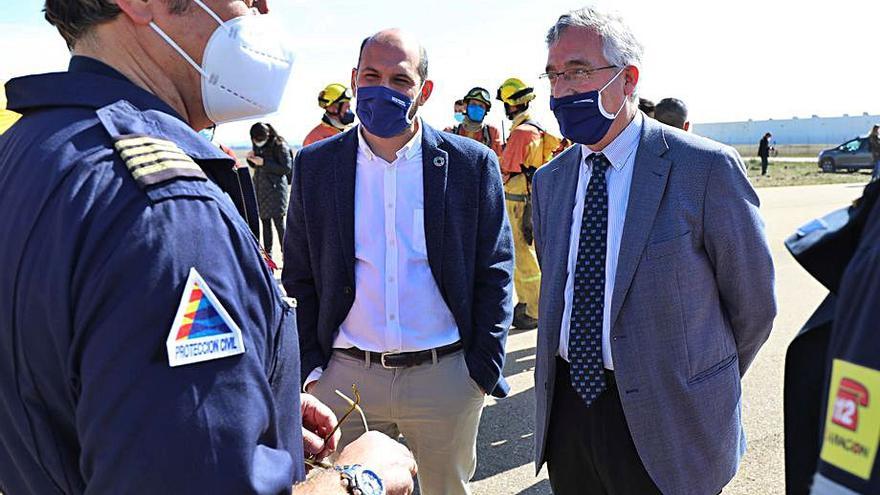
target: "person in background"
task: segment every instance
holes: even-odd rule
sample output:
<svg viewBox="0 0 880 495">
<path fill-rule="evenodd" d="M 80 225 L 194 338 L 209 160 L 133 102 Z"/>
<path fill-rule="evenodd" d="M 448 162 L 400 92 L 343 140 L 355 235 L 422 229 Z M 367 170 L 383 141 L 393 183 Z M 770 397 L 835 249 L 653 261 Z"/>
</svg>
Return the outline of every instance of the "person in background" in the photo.
<svg viewBox="0 0 880 495">
<path fill-rule="evenodd" d="M 303 141 L 303 146 L 307 146 L 317 141 L 331 137 L 347 130 L 354 121 L 354 113 L 350 110 L 351 90 L 342 84 L 338 83 L 332 83 L 325 87 L 318 95 L 318 106 L 325 110 L 321 121 L 315 128 L 311 130 Z"/>
<path fill-rule="evenodd" d="M 764 176 L 766 175 L 769 163 L 769 156 L 772 150 L 774 149 L 770 141 L 772 137 L 771 133 L 767 131 L 760 141 L 757 154 L 761 159 L 761 175 Z"/>
<path fill-rule="evenodd" d="M 869 150 L 871 151 L 874 164 L 872 175 L 872 180 L 876 180 L 880 175 L 880 125 L 874 125 L 871 130 L 868 137 Z"/>
<path fill-rule="evenodd" d="M 534 88 L 517 78 L 509 78 L 499 87 L 496 97 L 504 103 L 506 117 L 512 121 L 511 132 L 501 157 L 500 164 L 505 183 L 505 204 L 513 232 L 515 251 L 515 286 L 518 302 L 514 311 L 513 327 L 522 330 L 537 328 L 539 313 L 539 293 L 541 274 L 533 248 L 530 183 L 532 175 L 537 169 L 550 160 L 561 143 L 559 139 L 545 132 L 541 125 L 531 118 L 529 110 L 530 102 L 535 99 Z"/>
<path fill-rule="evenodd" d="M 640 97 L 638 103 L 638 109 L 642 111 L 646 116 L 653 118 L 655 117 L 655 105 L 653 101 L 645 98 Z"/>
<path fill-rule="evenodd" d="M 502 152 L 502 143 L 500 133 L 496 127 L 484 122 L 487 114 L 491 109 L 490 93 L 485 89 L 480 87 L 473 87 L 462 100 L 465 106 L 465 110 L 463 122 L 445 131 L 473 139 L 492 149 L 499 157 Z"/>
<path fill-rule="evenodd" d="M 663 123 L 681 129 L 688 132 L 691 124 L 688 120 L 688 111 L 687 107 L 683 101 L 675 98 L 665 98 L 656 104 L 654 111 L 654 118 Z"/>
<path fill-rule="evenodd" d="M 558 147 L 554 150 L 552 156 L 554 158 L 559 155 L 571 146 L 573 145 L 571 140 L 567 138 L 562 138 L 560 142 Z"/>
<path fill-rule="evenodd" d="M 247 155 L 247 161 L 254 170 L 254 179 L 262 230 L 263 247 L 270 258 L 273 250 L 273 235 L 272 228 L 274 224 L 280 244 L 284 238 L 284 221 L 288 206 L 289 182 L 292 169 L 292 156 L 287 143 L 269 123 L 256 123 L 249 129 L 253 148 Z"/>
<path fill-rule="evenodd" d="M 456 122 L 456 125 L 463 123 L 465 119 L 466 106 L 463 100 L 459 99 L 454 102 L 454 112 L 453 117 Z M 454 126 L 445 129 L 448 133 Z"/>
<path fill-rule="evenodd" d="M 247 165 L 241 165 L 234 151 L 220 142 L 215 140 L 216 124 L 199 131 L 201 136 L 216 146 L 234 161 L 233 169 L 235 173 L 238 184 L 233 184 L 228 194 L 249 227 L 255 238 L 259 238 L 260 225 L 257 200 L 253 180 Z"/>
</svg>

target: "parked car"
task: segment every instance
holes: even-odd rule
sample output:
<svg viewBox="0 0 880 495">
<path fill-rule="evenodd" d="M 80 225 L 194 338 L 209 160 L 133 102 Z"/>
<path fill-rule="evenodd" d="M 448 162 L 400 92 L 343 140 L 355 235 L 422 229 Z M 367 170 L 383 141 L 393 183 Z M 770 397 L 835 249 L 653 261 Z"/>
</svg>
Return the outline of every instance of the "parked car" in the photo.
<svg viewBox="0 0 880 495">
<path fill-rule="evenodd" d="M 857 137 L 836 147 L 821 151 L 818 156 L 818 165 L 822 172 L 835 172 L 840 170 L 851 171 L 855 171 L 863 169 L 873 169 L 874 165 L 871 152 L 870 152 L 867 137 Z"/>
</svg>

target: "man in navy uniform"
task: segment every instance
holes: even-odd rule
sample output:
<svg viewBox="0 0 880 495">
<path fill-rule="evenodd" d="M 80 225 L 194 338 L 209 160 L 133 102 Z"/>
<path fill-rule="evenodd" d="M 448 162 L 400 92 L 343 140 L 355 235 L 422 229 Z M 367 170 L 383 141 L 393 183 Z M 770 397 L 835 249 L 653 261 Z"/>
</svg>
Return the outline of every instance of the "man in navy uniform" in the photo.
<svg viewBox="0 0 880 495">
<path fill-rule="evenodd" d="M 785 408 L 786 489 L 789 494 L 838 495 L 880 494 L 880 465 L 877 461 L 877 451 L 880 446 L 880 342 L 877 330 L 880 257 L 878 242 L 880 238 L 880 182 L 874 181 L 865 186 L 863 195 L 849 206 L 832 212 L 801 227 L 785 241 L 794 258 L 830 292 L 788 348 L 786 359 Z"/>
<path fill-rule="evenodd" d="M 850 210 L 849 225 L 862 229 L 854 237 L 834 239 L 835 261 L 826 261 L 825 266 L 834 266 L 838 260 L 850 259 L 837 280 L 840 285 L 831 290 L 836 297 L 825 363 L 824 402 L 820 414 L 820 443 L 818 465 L 811 489 L 812 495 L 848 495 L 880 493 L 880 464 L 877 453 L 880 446 L 880 341 L 877 322 L 880 315 L 880 307 L 877 303 L 880 290 L 880 206 L 877 201 L 880 185 L 876 180 L 867 186 L 864 194 Z M 848 250 L 852 238 L 859 238 L 856 249 Z"/>
<path fill-rule="evenodd" d="M 291 56 L 274 32 L 265 5 L 251 0 L 48 0 L 45 17 L 57 27 L 74 53 L 67 72 L 18 78 L 7 83 L 9 108 L 24 115 L 0 140 L 0 265 L 0 493 L 318 493 L 409 493 L 415 466 L 409 451 L 379 433 L 362 437 L 340 454 L 338 470 L 323 470 L 305 483 L 304 452 L 322 457 L 332 450 L 338 437 L 326 438 L 337 423 L 330 410 L 313 398 L 299 394 L 299 352 L 293 303 L 282 297 L 250 231 L 223 188 L 236 182 L 232 160 L 194 131 L 212 125 L 275 111 L 290 73 Z"/>
</svg>

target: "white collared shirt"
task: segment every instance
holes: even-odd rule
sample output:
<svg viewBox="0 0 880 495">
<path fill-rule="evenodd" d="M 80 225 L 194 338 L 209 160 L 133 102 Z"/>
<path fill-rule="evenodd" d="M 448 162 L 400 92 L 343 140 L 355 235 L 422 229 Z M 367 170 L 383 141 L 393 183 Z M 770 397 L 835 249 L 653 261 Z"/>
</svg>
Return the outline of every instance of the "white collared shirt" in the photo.
<svg viewBox="0 0 880 495">
<path fill-rule="evenodd" d="M 417 134 L 396 153 L 397 157 L 391 164 L 374 153 L 358 128 L 359 141 L 356 162 L 355 197 L 355 300 L 349 313 L 341 325 L 333 343 L 334 348 L 357 348 L 373 352 L 404 352 L 430 349 L 454 343 L 461 338 L 452 314 L 441 295 L 428 263 L 424 221 L 424 187 L 422 163 L 422 124 L 419 120 Z M 320 377 L 319 367 L 308 376 L 306 384 Z"/>
<path fill-rule="evenodd" d="M 606 173 L 608 196 L 608 221 L 603 325 L 602 334 L 602 350 L 605 369 L 614 370 L 610 338 L 610 314 L 620 247 L 632 181 L 634 165 L 643 125 L 643 117 L 641 112 L 637 112 L 630 124 L 608 145 L 601 152 L 611 164 Z M 594 152 L 582 144 L 581 155 L 581 166 L 579 170 L 575 204 L 572 213 L 566 283 L 564 295 L 564 309 L 561 327 L 558 354 L 568 362 L 569 331 L 574 291 L 574 276 L 586 193 L 592 171 L 592 164 L 586 159 Z"/>
</svg>

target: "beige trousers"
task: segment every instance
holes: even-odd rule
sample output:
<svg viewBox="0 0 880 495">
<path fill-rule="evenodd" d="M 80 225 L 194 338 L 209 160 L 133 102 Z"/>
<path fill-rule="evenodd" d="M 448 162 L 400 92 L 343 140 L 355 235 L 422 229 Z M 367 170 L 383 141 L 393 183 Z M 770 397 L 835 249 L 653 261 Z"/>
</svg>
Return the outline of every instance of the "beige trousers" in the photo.
<svg viewBox="0 0 880 495">
<path fill-rule="evenodd" d="M 352 398 L 351 384 L 357 384 L 369 428 L 396 438 L 402 435 L 415 457 L 418 467 L 419 488 L 422 495 L 449 495 L 470 494 L 468 483 L 476 470 L 476 447 L 477 433 L 484 402 L 484 394 L 469 376 L 462 350 L 437 359 L 436 363 L 429 362 L 412 368 L 387 369 L 335 351 L 322 376 L 311 389 L 311 393 L 330 407 L 339 418 L 348 410 L 348 404 L 333 392 L 337 389 Z M 360 417 L 355 411 L 342 425 L 342 438 L 339 450 L 365 432 Z"/>
</svg>

